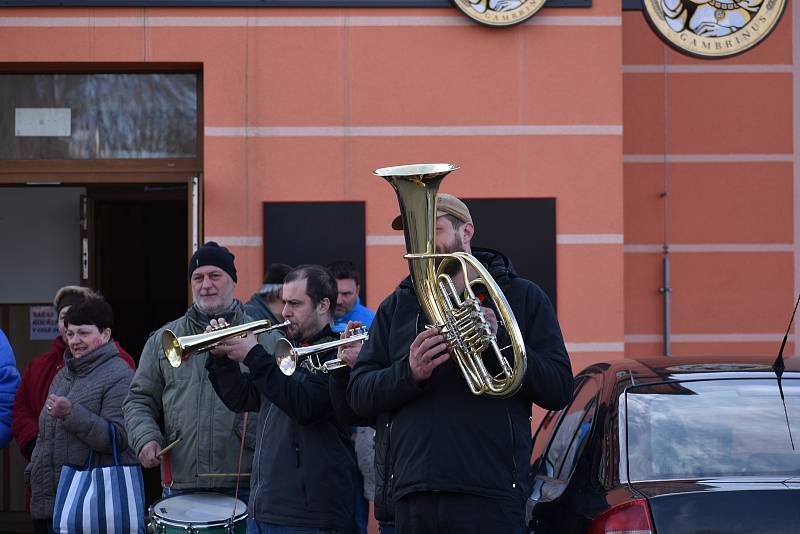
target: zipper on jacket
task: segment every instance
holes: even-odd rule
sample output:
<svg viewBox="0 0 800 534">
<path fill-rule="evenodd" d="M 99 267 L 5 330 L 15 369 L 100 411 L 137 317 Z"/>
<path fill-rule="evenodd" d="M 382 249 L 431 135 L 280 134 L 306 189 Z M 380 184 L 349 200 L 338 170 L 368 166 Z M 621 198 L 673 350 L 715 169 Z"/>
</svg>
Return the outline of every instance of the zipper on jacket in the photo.
<svg viewBox="0 0 800 534">
<path fill-rule="evenodd" d="M 516 485 L 517 466 L 515 454 L 516 446 L 513 424 L 510 411 L 507 408 L 507 416 L 512 446 L 511 452 L 512 464 L 512 488 L 516 488 L 517 484 Z"/>
<path fill-rule="evenodd" d="M 300 449 L 299 447 L 295 442 L 294 447 L 296 459 L 296 467 L 300 468 L 301 464 L 301 460 Z"/>
<path fill-rule="evenodd" d="M 385 464 L 384 469 L 384 477 L 383 498 L 384 506 L 388 508 L 390 495 L 389 494 L 389 490 L 390 484 L 393 485 L 393 463 L 391 459 L 391 432 L 393 423 L 393 419 L 386 424 L 387 429 L 386 446 L 385 456 L 384 460 Z"/>
</svg>

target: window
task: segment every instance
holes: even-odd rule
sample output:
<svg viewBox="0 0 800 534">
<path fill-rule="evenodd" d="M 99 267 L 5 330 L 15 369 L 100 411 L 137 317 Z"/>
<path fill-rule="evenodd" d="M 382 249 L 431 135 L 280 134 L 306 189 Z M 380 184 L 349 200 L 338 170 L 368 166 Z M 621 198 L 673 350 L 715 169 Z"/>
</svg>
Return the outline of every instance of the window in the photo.
<svg viewBox="0 0 800 534">
<path fill-rule="evenodd" d="M 198 75 L 193 73 L 147 74 L 108 73 L 104 74 L 0 74 L 0 160 L 80 160 L 198 158 Z"/>
<path fill-rule="evenodd" d="M 786 378 L 782 382 L 785 402 L 784 406 L 776 380 L 772 379 L 750 379 L 691 381 L 633 387 L 626 393 L 629 479 L 633 481 L 689 479 L 728 476 L 778 476 L 786 478 L 800 476 L 800 454 L 793 443 L 800 435 L 800 380 Z"/>
</svg>

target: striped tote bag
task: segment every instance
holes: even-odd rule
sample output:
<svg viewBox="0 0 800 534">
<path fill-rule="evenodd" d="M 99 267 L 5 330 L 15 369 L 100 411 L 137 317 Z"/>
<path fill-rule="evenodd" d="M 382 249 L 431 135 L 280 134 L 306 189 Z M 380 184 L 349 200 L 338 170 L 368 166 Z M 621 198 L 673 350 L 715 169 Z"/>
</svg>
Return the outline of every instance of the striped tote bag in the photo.
<svg viewBox="0 0 800 534">
<path fill-rule="evenodd" d="M 92 466 L 94 451 L 90 451 L 85 466 L 63 465 L 56 494 L 53 522 L 54 533 L 86 534 L 103 533 L 133 533 L 140 534 L 145 532 L 144 489 L 141 469 L 140 465 L 120 465 L 115 427 L 109 423 L 109 430 L 113 447 L 114 465 L 106 466 Z"/>
</svg>

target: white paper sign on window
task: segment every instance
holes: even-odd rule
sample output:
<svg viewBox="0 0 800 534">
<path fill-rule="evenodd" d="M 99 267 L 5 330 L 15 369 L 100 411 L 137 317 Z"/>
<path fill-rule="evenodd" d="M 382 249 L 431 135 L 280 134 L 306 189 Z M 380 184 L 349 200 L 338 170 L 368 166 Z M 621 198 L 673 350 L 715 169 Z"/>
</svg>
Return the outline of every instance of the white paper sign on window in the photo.
<svg viewBox="0 0 800 534">
<path fill-rule="evenodd" d="M 57 315 L 55 309 L 51 306 L 30 306 L 30 340 L 51 340 L 58 336 L 58 328 Z"/>
<path fill-rule="evenodd" d="M 18 137 L 69 137 L 71 134 L 71 108 L 15 108 L 15 135 Z"/>
</svg>

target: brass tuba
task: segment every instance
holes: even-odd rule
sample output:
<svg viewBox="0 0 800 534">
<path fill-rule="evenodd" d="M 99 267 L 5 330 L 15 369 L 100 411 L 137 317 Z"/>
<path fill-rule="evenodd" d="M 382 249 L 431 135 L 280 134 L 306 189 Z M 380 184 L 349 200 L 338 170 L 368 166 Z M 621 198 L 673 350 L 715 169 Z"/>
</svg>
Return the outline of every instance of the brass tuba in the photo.
<svg viewBox="0 0 800 534">
<path fill-rule="evenodd" d="M 435 250 L 435 238 L 437 195 L 440 183 L 445 176 L 460 167 L 450 164 L 423 164 L 382 168 L 374 171 L 375 175 L 382 177 L 390 183 L 397 193 L 403 224 L 408 262 L 414 287 L 422 309 L 430 322 L 440 329 L 472 393 L 500 397 L 508 397 L 519 391 L 527 364 L 524 341 L 510 306 L 500 288 L 488 271 L 474 256 L 464 252 L 438 254 Z M 473 290 L 474 285 L 483 286 L 497 308 L 500 323 L 505 325 L 511 344 L 500 349 Z M 456 289 L 452 277 L 445 273 L 450 262 L 458 262 L 464 278 L 463 299 Z M 488 350 L 492 351 L 500 366 L 500 372 L 493 376 L 484 365 L 483 354 Z M 503 352 L 509 349 L 513 351 L 512 364 Z M 476 278 L 469 279 L 470 269 L 478 274 Z"/>
</svg>

